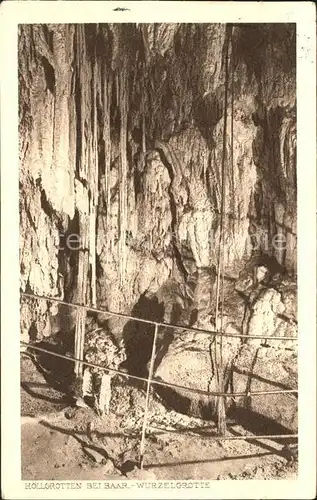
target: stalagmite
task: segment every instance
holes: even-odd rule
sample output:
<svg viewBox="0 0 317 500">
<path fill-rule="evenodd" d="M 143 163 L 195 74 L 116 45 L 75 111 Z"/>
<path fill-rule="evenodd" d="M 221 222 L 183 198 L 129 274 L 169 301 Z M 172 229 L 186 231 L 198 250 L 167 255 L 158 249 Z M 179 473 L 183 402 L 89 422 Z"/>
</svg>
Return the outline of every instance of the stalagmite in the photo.
<svg viewBox="0 0 317 500">
<path fill-rule="evenodd" d="M 92 374 L 89 368 L 85 367 L 84 370 L 83 376 L 82 389 L 83 398 L 87 396 L 91 397 L 93 393 L 92 382 Z"/>
<path fill-rule="evenodd" d="M 96 285 L 96 240 L 95 242 L 96 236 L 96 207 L 93 202 L 91 202 L 90 213 L 90 222 L 89 227 L 90 231 L 89 238 L 89 255 L 91 274 L 90 284 L 91 294 L 91 306 L 97 306 Z"/>
<path fill-rule="evenodd" d="M 110 403 L 111 397 L 111 377 L 110 373 L 104 372 L 101 378 L 101 383 L 99 396 L 98 403 L 98 409 L 101 414 L 102 415 L 106 414 L 106 416 L 109 412 Z"/>
</svg>

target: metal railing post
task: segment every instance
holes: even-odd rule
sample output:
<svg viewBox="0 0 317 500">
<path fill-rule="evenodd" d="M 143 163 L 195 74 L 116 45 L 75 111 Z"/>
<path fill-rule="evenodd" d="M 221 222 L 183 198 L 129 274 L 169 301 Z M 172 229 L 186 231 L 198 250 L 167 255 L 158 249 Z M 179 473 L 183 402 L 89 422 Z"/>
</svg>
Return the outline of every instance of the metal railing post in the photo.
<svg viewBox="0 0 317 500">
<path fill-rule="evenodd" d="M 145 436 L 146 432 L 148 417 L 148 410 L 150 395 L 150 391 L 152 378 L 153 374 L 154 364 L 156 348 L 156 344 L 158 331 L 158 324 L 155 324 L 155 329 L 153 341 L 151 357 L 149 373 L 147 381 L 147 388 L 145 406 L 144 416 L 142 430 L 140 448 L 140 469 L 143 469 L 144 459 Z"/>
</svg>

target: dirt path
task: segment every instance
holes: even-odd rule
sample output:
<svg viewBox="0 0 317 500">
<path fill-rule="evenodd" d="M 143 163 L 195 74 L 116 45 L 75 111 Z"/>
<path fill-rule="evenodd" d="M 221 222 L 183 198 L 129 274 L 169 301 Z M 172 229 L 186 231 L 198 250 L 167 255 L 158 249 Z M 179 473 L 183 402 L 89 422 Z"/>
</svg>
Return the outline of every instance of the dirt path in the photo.
<svg viewBox="0 0 317 500">
<path fill-rule="evenodd" d="M 153 427 L 146 440 L 145 466 L 143 474 L 136 470 L 129 472 L 129 465 L 138 461 L 139 455 L 140 433 L 144 400 L 144 393 L 138 388 L 121 387 L 115 388 L 110 414 L 101 420 L 90 408 L 70 408 L 63 395 L 49 386 L 42 374 L 35 370 L 32 361 L 22 362 L 22 376 L 23 386 L 21 390 L 22 479 L 27 480 L 96 480 L 137 478 L 166 480 L 189 479 L 201 480 L 224 479 L 259 479 L 296 478 L 297 463 L 288 463 L 281 453 L 282 445 L 268 440 L 264 442 L 236 440 L 218 442 L 197 432 L 198 425 L 202 425 L 200 432 L 210 432 L 212 424 L 189 418 L 167 410 L 156 401 L 151 407 L 151 423 Z M 236 425 L 229 428 L 228 435 L 243 435 L 244 429 Z M 195 435 L 188 435 L 189 428 L 195 429 Z M 93 421 L 93 433 L 87 430 Z M 185 431 L 177 432 L 180 428 Z"/>
</svg>

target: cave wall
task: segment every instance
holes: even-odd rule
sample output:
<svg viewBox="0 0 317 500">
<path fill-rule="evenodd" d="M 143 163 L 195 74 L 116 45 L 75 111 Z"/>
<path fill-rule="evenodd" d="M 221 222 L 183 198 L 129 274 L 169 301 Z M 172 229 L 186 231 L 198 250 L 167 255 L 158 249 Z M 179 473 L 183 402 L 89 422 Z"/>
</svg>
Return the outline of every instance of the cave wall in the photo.
<svg viewBox="0 0 317 500">
<path fill-rule="evenodd" d="M 238 25 L 233 27 L 232 42 L 227 41 L 225 24 L 119 24 L 69 25 L 21 25 L 19 33 L 20 228 L 21 290 L 129 313 L 142 296 L 158 293 L 169 280 L 184 283 L 197 276 L 206 271 L 214 281 L 220 225 L 221 176 L 224 118 L 226 43 L 229 43 L 227 125 L 227 168 L 225 234 L 225 267 L 228 274 L 236 278 L 256 249 L 275 256 L 291 275 L 296 275 L 296 104 L 295 29 L 293 25 Z M 36 308 L 23 303 L 22 336 L 38 338 L 51 332 L 52 322 L 45 303 L 38 301 Z M 65 244 L 66 238 L 75 234 L 80 235 L 80 249 L 70 250 Z M 272 247 L 273 236 L 280 234 L 286 238 L 286 248 L 277 250 Z M 116 334 L 123 328 L 123 321 L 112 319 L 108 327 Z"/>
</svg>

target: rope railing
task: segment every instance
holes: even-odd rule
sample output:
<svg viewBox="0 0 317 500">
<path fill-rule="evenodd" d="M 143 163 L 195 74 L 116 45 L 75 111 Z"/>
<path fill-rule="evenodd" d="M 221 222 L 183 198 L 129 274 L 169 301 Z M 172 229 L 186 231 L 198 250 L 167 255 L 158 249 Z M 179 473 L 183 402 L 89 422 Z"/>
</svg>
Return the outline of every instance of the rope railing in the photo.
<svg viewBox="0 0 317 500">
<path fill-rule="evenodd" d="M 108 368 L 103 366 L 50 351 L 46 349 L 30 345 L 28 343 L 21 341 L 21 344 L 37 351 L 41 352 L 76 363 L 121 375 L 127 378 L 147 382 L 147 390 L 143 424 L 141 433 L 140 452 L 139 465 L 142 470 L 144 466 L 144 456 L 146 431 L 157 431 L 161 433 L 171 433 L 184 434 L 184 430 L 174 429 L 168 429 L 148 424 L 148 412 L 150 396 L 150 389 L 152 385 L 158 385 L 168 387 L 176 388 L 210 396 L 237 397 L 275 394 L 288 393 L 297 393 L 298 389 L 289 389 L 270 391 L 258 391 L 243 393 L 224 393 L 204 391 L 159 381 L 151 378 L 153 371 L 153 362 L 155 351 L 155 343 L 153 342 L 151 361 L 152 370 L 148 378 L 141 377 L 133 375 L 117 370 Z M 236 436 L 220 435 L 205 433 L 202 435 L 190 432 L 185 435 L 197 438 L 206 438 L 218 441 L 241 440 L 248 441 L 280 439 L 298 439 L 298 434 L 291 433 L 289 434 L 275 434 L 259 435 L 249 434 Z"/>
<path fill-rule="evenodd" d="M 222 436 L 214 434 L 209 433 L 209 434 L 205 433 L 201 435 L 199 435 L 192 433 L 185 433 L 191 437 L 207 438 L 211 438 L 214 440 L 255 440 L 259 439 L 263 440 L 268 439 L 298 439 L 298 434 L 267 434 L 259 435 L 249 434 L 233 436 Z M 183 431 L 175 429 L 169 429 L 163 428 L 156 426 L 150 425 L 148 429 L 156 430 L 162 433 L 166 433 L 183 434 Z"/>
<path fill-rule="evenodd" d="M 153 321 L 121 313 L 89 306 L 82 304 L 78 304 L 69 302 L 56 298 L 34 294 L 33 293 L 21 292 L 19 295 L 36 300 L 44 300 L 75 308 L 82 308 L 92 312 L 108 315 L 110 317 L 118 317 L 123 319 L 130 320 L 154 326 L 156 325 L 161 328 L 173 329 L 185 332 L 190 332 L 200 334 L 219 336 L 234 338 L 259 339 L 282 340 L 298 341 L 297 337 L 283 336 L 254 335 L 242 334 L 223 332 L 222 334 L 216 330 L 207 330 L 186 326 L 175 325 L 168 323 Z"/>
<path fill-rule="evenodd" d="M 49 301 L 76 308 L 80 311 L 91 311 L 100 313 L 110 316 L 120 317 L 129 320 L 149 324 L 155 327 L 155 332 L 153 340 L 149 374 L 147 378 L 135 375 L 129 374 L 123 371 L 106 367 L 93 363 L 84 360 L 83 345 L 84 340 L 82 335 L 79 346 L 76 353 L 82 358 L 73 357 L 58 353 L 21 341 L 20 344 L 30 349 L 73 362 L 78 372 L 80 367 L 86 366 L 119 375 L 129 379 L 138 380 L 147 383 L 146 397 L 143 422 L 141 435 L 139 461 L 140 469 L 143 469 L 144 463 L 144 454 L 146 435 L 147 430 L 154 427 L 148 424 L 148 412 L 150 400 L 150 388 L 155 385 L 199 394 L 210 397 L 236 398 L 238 397 L 280 394 L 284 393 L 295 394 L 299 391 L 296 389 L 281 389 L 270 391 L 250 391 L 239 393 L 230 393 L 222 391 L 206 391 L 199 389 L 178 385 L 153 378 L 154 366 L 156 351 L 156 342 L 159 328 L 171 328 L 183 331 L 189 331 L 197 333 L 221 335 L 229 337 L 274 339 L 285 340 L 298 340 L 293 337 L 280 337 L 254 336 L 224 333 L 217 331 L 212 332 L 205 330 L 197 329 L 190 327 L 182 327 L 144 319 L 135 317 L 120 313 L 112 312 L 94 307 L 78 304 L 69 303 L 60 299 L 23 292 L 22 291 L 21 295 L 29 298 Z M 211 439 L 224 440 L 236 439 L 253 440 L 280 438 L 286 437 L 291 438 L 296 438 L 294 434 L 285 435 L 259 436 L 254 435 L 236 436 L 223 435 L 209 436 Z"/>
<path fill-rule="evenodd" d="M 203 395 L 217 397 L 221 396 L 229 398 L 262 395 L 269 395 L 285 393 L 297 393 L 299 389 L 286 389 L 267 391 L 260 391 L 236 393 L 232 393 L 213 391 L 205 391 L 197 388 L 193 388 L 163 381 L 152 378 L 151 381 L 151 385 L 155 385 L 162 386 Z M 125 378 L 132 379 L 148 383 L 148 378 L 130 374 L 113 368 L 110 368 L 73 357 L 53 352 L 47 349 L 32 345 L 24 341 L 20 341 L 20 344 L 32 350 L 40 352 L 72 362 L 80 364 L 88 367 L 93 368 L 125 377 Z"/>
</svg>

